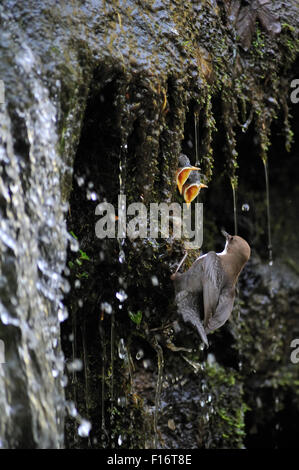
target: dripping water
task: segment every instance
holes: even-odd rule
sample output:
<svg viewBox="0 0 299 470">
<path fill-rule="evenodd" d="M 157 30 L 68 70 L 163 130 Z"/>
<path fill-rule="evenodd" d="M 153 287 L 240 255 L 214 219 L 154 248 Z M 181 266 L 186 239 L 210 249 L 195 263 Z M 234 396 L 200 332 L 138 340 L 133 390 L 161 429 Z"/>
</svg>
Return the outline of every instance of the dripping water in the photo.
<svg viewBox="0 0 299 470">
<path fill-rule="evenodd" d="M 268 246 L 269 266 L 272 266 L 273 262 L 272 248 L 271 231 L 270 205 L 269 186 L 269 177 L 268 164 L 268 160 L 266 156 L 264 159 L 263 157 L 263 162 L 265 175 L 266 195 L 266 200 L 267 220 L 267 226 Z"/>
<path fill-rule="evenodd" d="M 111 404 L 110 411 L 110 419 L 111 425 L 113 422 L 113 418 L 112 414 L 114 401 L 114 360 L 115 338 L 115 313 L 113 310 L 111 316 L 110 341 L 110 364 L 111 368 L 110 389 L 110 400 Z M 122 144 L 120 149 L 119 158 L 119 194 L 124 196 L 125 184 L 125 174 L 126 162 L 127 144 Z M 125 241 L 125 238 L 118 238 L 119 250 L 119 263 L 122 264 L 125 260 L 125 254 L 123 249 Z M 119 308 L 121 308 L 121 304 L 122 300 L 119 300 L 120 302 Z"/>
<path fill-rule="evenodd" d="M 105 338 L 104 329 L 101 323 L 102 321 L 100 318 L 99 329 L 100 337 L 102 346 L 102 350 L 101 352 L 102 358 L 101 377 L 102 375 L 101 382 L 101 420 L 102 440 L 104 441 L 107 436 L 107 432 L 105 422 L 105 379 L 106 357 L 106 345 Z"/>
<path fill-rule="evenodd" d="M 72 362 L 75 363 L 77 347 L 77 341 L 76 337 L 77 333 L 77 328 L 76 315 L 74 311 L 72 313 L 72 340 L 73 338 L 72 345 Z M 76 408 L 77 406 L 77 379 L 76 370 L 74 367 L 72 377 L 73 393 L 73 395 Z"/>
<path fill-rule="evenodd" d="M 198 125 L 199 115 L 197 111 L 195 112 L 194 113 L 194 129 L 195 137 L 194 135 L 195 145 L 195 155 L 196 157 L 195 166 L 199 166 L 199 161 L 198 144 Z"/>
<path fill-rule="evenodd" d="M 114 354 L 115 332 L 115 315 L 114 310 L 111 315 L 110 345 L 110 350 L 111 372 L 111 412 L 113 408 L 114 396 Z M 124 194 L 125 182 L 126 152 L 127 148 L 127 144 L 122 144 L 120 149 L 119 160 L 119 194 L 122 195 Z M 124 244 L 125 240 L 124 238 L 118 238 L 119 248 L 119 261 L 121 265 L 125 261 L 125 255 L 123 249 Z"/>
<path fill-rule="evenodd" d="M 233 203 L 234 223 L 234 235 L 238 235 L 238 231 L 237 210 L 237 200 L 236 189 L 236 185 L 232 178 L 231 179 L 231 184 L 233 196 Z M 239 289 L 238 280 L 235 287 L 236 296 L 235 299 L 237 318 L 239 321 L 240 319 L 240 306 Z"/>
<path fill-rule="evenodd" d="M 111 315 L 111 320 L 110 339 L 110 349 L 111 369 L 111 411 L 112 413 L 114 398 L 114 350 L 115 330 L 115 315 L 114 310 Z"/>
<path fill-rule="evenodd" d="M 81 330 L 82 337 L 83 355 L 84 370 L 85 380 L 85 404 L 87 412 L 88 419 L 90 419 L 90 391 L 89 384 L 88 369 L 89 371 L 88 357 L 86 341 L 86 319 L 84 316 L 83 323 Z M 88 444 L 90 448 L 91 446 L 90 436 L 88 432 Z"/>
<path fill-rule="evenodd" d="M 231 180 L 231 183 L 233 195 L 233 205 L 234 223 L 234 235 L 237 235 L 238 233 L 237 213 L 236 193 L 236 187 L 235 183 Z"/>
<path fill-rule="evenodd" d="M 160 409 L 160 405 L 162 386 L 163 373 L 164 365 L 164 361 L 163 352 L 161 347 L 158 343 L 158 342 L 155 336 L 154 343 L 154 348 L 157 354 L 158 366 L 158 374 L 156 386 L 155 400 L 154 423 L 154 448 L 157 449 L 158 441 L 158 427 L 157 429 L 159 411 Z"/>
</svg>

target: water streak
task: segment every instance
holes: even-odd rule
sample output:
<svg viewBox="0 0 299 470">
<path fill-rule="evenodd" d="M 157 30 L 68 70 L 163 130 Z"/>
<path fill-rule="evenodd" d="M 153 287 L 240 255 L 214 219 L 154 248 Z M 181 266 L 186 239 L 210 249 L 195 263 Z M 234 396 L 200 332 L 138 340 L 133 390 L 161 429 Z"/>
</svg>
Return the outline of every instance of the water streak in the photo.
<svg viewBox="0 0 299 470">
<path fill-rule="evenodd" d="M 236 191 L 236 187 L 235 184 L 231 181 L 232 190 L 233 194 L 233 204 L 234 222 L 234 235 L 236 235 L 238 234 L 238 230 L 237 213 Z"/>
<path fill-rule="evenodd" d="M 100 319 L 99 328 L 100 338 L 102 347 L 101 350 L 102 361 L 101 372 L 101 429 L 103 434 L 102 434 L 103 442 L 108 435 L 107 434 L 105 422 L 105 379 L 106 359 L 107 361 L 106 354 L 106 348 L 105 335 L 104 328 L 101 323 L 103 320 Z M 104 442 L 103 443 L 103 447 L 104 446 Z"/>
<path fill-rule="evenodd" d="M 194 129 L 195 151 L 195 166 L 199 166 L 199 160 L 198 143 L 198 124 L 199 116 L 198 112 L 194 112 Z"/>
<path fill-rule="evenodd" d="M 162 386 L 163 371 L 164 367 L 164 362 L 163 351 L 156 338 L 155 336 L 154 343 L 154 348 L 157 354 L 158 364 L 158 374 L 156 386 L 155 400 L 154 423 L 154 448 L 156 449 L 158 445 L 158 427 L 157 429 L 159 410 L 160 412 L 160 406 Z"/>
<path fill-rule="evenodd" d="M 270 205 L 269 184 L 269 178 L 268 161 L 267 157 L 266 157 L 262 159 L 263 161 L 265 175 L 266 193 L 266 199 L 267 221 L 267 226 L 268 246 L 269 266 L 272 266 L 273 262 L 272 244 L 271 229 L 271 222 Z"/>
</svg>

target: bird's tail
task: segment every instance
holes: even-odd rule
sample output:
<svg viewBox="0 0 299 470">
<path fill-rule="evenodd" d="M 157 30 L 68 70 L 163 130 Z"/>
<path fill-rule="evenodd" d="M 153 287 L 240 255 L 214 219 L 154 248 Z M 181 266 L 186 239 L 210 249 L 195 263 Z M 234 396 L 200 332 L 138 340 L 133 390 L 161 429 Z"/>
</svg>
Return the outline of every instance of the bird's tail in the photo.
<svg viewBox="0 0 299 470">
<path fill-rule="evenodd" d="M 184 321 L 192 324 L 197 330 L 204 344 L 208 347 L 209 345 L 206 333 L 203 325 L 200 320 L 199 315 L 197 303 L 193 296 L 189 294 L 185 291 L 180 291 L 176 296 L 176 300 L 178 311 L 182 316 Z"/>
</svg>

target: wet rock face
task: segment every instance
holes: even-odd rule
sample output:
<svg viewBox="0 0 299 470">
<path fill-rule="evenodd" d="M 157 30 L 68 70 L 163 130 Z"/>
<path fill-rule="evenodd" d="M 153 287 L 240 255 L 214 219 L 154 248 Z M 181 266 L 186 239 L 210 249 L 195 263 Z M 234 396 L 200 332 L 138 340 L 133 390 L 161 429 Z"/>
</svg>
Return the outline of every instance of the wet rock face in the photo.
<svg viewBox="0 0 299 470">
<path fill-rule="evenodd" d="M 277 115 L 283 126 L 289 148 L 292 135 L 287 112 L 287 82 L 297 52 L 295 3 L 278 2 L 282 32 L 276 39 L 256 28 L 248 54 L 240 50 L 222 2 L 190 2 L 186 5 L 179 1 L 144 2 L 128 1 L 125 6 L 105 1 L 76 2 L 55 6 L 51 0 L 21 2 L 7 0 L 0 5 L 0 15 L 4 26 L 0 33 L 0 78 L 5 83 L 5 103 L 0 105 L 1 122 L 0 133 L 0 338 L 5 344 L 5 364 L 0 365 L 0 447 L 97 447 L 243 447 L 245 432 L 248 446 L 281 416 L 279 443 L 286 437 L 285 424 L 290 413 L 298 409 L 295 389 L 296 374 L 284 356 L 297 318 L 297 277 L 284 267 L 274 272 L 270 285 L 267 269 L 256 256 L 240 281 L 241 322 L 233 322 L 212 336 L 210 357 L 201 351 L 194 331 L 182 328 L 178 334 L 171 323 L 176 318 L 169 266 L 181 256 L 182 244 L 172 239 L 100 240 L 95 236 L 95 205 L 105 200 L 117 206 L 118 194 L 126 194 L 128 202 L 181 201 L 174 186 L 174 175 L 180 150 L 188 154 L 194 164 L 199 156 L 202 170 L 211 187 L 201 200 L 206 205 L 204 250 L 215 249 L 220 225 L 232 224 L 232 204 L 226 195 L 237 182 L 237 164 L 248 185 L 240 183 L 239 194 L 251 208 L 239 214 L 240 230 L 265 262 L 264 186 L 260 186 L 259 173 L 250 163 L 249 142 L 255 142 L 255 158 L 266 157 L 272 121 Z M 284 218 L 275 218 L 273 245 L 285 246 L 288 235 L 280 236 Z M 194 111 L 198 117 L 198 156 L 194 142 Z M 172 352 L 169 348 L 171 341 L 191 351 Z M 270 356 L 263 353 L 264 340 L 271 350 Z M 285 183 L 292 172 L 289 166 L 284 173 Z M 294 271 L 294 259 L 289 257 L 287 264 Z M 192 262 L 199 253 L 192 253 L 186 265 Z M 64 434 L 65 407 L 69 413 Z M 269 415 L 268 398 L 275 404 Z M 296 213 L 292 204 L 287 207 L 290 215 Z M 224 174 L 223 153 L 229 178 Z M 63 353 L 60 345 L 61 321 Z M 298 194 L 294 184 L 292 197 Z M 290 395 L 293 408 L 287 406 Z M 279 207 L 279 193 L 274 202 Z"/>
</svg>

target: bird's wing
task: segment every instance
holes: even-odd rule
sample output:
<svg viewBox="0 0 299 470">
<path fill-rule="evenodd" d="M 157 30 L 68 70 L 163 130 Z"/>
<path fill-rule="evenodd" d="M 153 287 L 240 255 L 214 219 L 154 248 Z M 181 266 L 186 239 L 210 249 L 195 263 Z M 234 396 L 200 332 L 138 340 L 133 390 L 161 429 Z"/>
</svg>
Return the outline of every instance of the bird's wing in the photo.
<svg viewBox="0 0 299 470">
<path fill-rule="evenodd" d="M 197 330 L 202 340 L 207 346 L 209 345 L 205 331 L 205 330 L 200 320 L 199 315 L 199 308 L 198 295 L 195 293 L 191 293 L 185 290 L 179 292 L 176 296 L 176 301 L 178 313 L 182 316 L 184 321 L 192 324 Z"/>
<path fill-rule="evenodd" d="M 209 252 L 203 260 L 202 266 L 203 268 L 203 290 L 204 312 L 204 317 L 205 327 L 208 323 L 210 317 L 212 317 L 216 310 L 221 290 L 223 283 L 223 268 L 219 256 L 214 252 Z"/>
<path fill-rule="evenodd" d="M 217 329 L 223 325 L 228 319 L 232 311 L 235 297 L 234 289 L 230 288 L 231 289 L 226 289 L 222 290 L 220 294 L 219 301 L 214 314 L 210 316 L 205 324 L 205 330 L 207 334 Z"/>
</svg>

